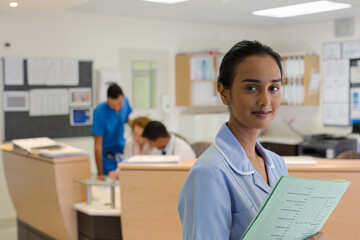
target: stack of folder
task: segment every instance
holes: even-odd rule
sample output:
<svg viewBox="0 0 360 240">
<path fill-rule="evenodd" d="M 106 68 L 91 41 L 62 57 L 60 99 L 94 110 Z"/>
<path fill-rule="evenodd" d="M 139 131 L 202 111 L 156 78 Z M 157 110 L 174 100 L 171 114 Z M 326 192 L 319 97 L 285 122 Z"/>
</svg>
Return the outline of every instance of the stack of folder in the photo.
<svg viewBox="0 0 360 240">
<path fill-rule="evenodd" d="M 89 155 L 86 151 L 66 144 L 57 142 L 49 138 L 45 137 L 37 138 L 17 139 L 11 141 L 14 147 L 14 151 L 26 152 L 37 155 L 45 157 L 52 158 L 66 157 L 84 155 Z"/>
</svg>

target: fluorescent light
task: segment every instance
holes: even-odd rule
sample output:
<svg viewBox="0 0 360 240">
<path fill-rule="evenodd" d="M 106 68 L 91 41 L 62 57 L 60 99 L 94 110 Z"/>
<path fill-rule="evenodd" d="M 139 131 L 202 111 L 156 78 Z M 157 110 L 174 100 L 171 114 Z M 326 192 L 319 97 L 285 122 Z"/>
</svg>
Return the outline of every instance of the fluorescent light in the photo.
<svg viewBox="0 0 360 240">
<path fill-rule="evenodd" d="M 17 7 L 18 5 L 18 3 L 16 2 L 10 2 L 9 5 L 11 7 Z"/>
<path fill-rule="evenodd" d="M 300 4 L 292 5 L 281 7 L 261 10 L 252 12 L 253 15 L 265 16 L 279 18 L 283 18 L 310 14 L 322 12 L 331 11 L 348 8 L 352 7 L 352 5 L 350 4 L 341 3 L 329 1 L 319 1 L 311 2 Z"/>
<path fill-rule="evenodd" d="M 143 0 L 141 1 L 152 2 L 157 3 L 170 4 L 174 4 L 182 2 L 188 1 L 190 0 Z"/>
</svg>

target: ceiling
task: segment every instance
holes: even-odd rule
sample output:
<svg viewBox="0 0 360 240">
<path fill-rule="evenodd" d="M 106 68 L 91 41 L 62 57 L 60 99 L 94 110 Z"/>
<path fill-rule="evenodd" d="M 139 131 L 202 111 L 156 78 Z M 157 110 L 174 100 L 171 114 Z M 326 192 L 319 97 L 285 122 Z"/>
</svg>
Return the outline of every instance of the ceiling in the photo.
<svg viewBox="0 0 360 240">
<path fill-rule="evenodd" d="M 138 0 L 16 0 L 19 4 L 19 8 L 11 8 L 7 5 L 11 0 L 0 0 L 0 13 L 14 14 L 29 13 L 50 13 L 66 11 L 80 12 L 144 18 L 163 20 L 182 21 L 198 23 L 229 25 L 261 28 L 289 24 L 308 23 L 360 16 L 360 0 L 336 0 L 334 1 L 353 4 L 353 8 L 335 11 L 281 19 L 257 16 L 251 15 L 251 11 L 300 3 L 308 2 L 311 0 L 192 0 L 185 2 L 171 5 L 145 2 Z"/>
</svg>

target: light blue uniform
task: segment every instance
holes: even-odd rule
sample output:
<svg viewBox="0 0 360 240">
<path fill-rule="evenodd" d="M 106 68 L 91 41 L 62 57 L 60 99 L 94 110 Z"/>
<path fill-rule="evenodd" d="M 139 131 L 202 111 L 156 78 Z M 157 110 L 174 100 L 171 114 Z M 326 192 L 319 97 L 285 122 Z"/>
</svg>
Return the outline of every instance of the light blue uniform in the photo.
<svg viewBox="0 0 360 240">
<path fill-rule="evenodd" d="M 129 104 L 128 98 L 124 96 L 123 105 L 121 109 L 120 109 L 119 113 L 109 107 L 109 105 L 105 102 L 98 105 L 94 111 L 93 116 L 93 122 L 91 130 L 92 135 L 97 135 L 103 138 L 102 148 L 103 158 L 103 170 L 104 174 L 108 174 L 109 171 L 117 169 L 117 162 L 115 157 L 111 159 L 107 156 L 113 155 L 113 156 L 120 153 L 123 154 L 123 149 L 125 145 L 125 139 L 123 135 L 124 131 L 124 124 L 126 123 L 129 116 L 132 111 L 132 109 Z"/>
<path fill-rule="evenodd" d="M 282 158 L 276 154 L 265 149 L 257 141 L 256 148 L 265 160 L 269 183 L 269 185 L 265 182 L 261 175 L 255 171 L 250 161 L 247 157 L 244 150 L 225 123 L 216 136 L 215 144 L 209 147 L 199 158 L 191 169 L 178 197 L 178 209 L 182 226 L 183 240 L 240 240 L 248 226 L 255 217 L 268 197 L 274 187 L 281 176 L 288 175 L 286 166 Z"/>
</svg>

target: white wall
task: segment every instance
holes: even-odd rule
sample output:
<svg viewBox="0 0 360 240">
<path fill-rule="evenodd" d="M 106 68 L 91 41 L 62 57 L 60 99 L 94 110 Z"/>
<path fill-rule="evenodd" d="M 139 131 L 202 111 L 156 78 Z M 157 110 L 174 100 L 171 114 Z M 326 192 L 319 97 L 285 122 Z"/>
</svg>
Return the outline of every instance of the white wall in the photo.
<svg viewBox="0 0 360 240">
<path fill-rule="evenodd" d="M 355 31 L 354 36 L 348 37 L 335 37 L 334 21 L 331 21 L 316 23 L 311 22 L 306 24 L 283 26 L 264 30 L 265 38 L 269 45 L 281 53 L 290 52 L 301 52 L 315 53 L 321 57 L 323 44 L 329 42 L 337 42 L 353 40 L 360 40 L 360 17 L 354 19 L 354 25 Z M 322 122 L 322 104 L 317 107 L 295 107 L 281 106 L 278 114 L 268 131 L 270 135 L 293 136 L 298 136 L 284 125 L 283 119 L 295 118 L 295 121 L 293 127 L 299 131 L 307 134 L 316 133 L 323 133 L 346 134 L 351 132 L 351 128 L 337 128 L 323 127 Z M 320 72 L 322 75 L 322 61 L 320 61 Z"/>
<path fill-rule="evenodd" d="M 169 94 L 172 103 L 174 103 L 175 94 L 174 85 L 175 80 L 174 57 L 176 53 L 183 52 L 207 50 L 217 50 L 225 52 L 236 42 L 243 39 L 263 39 L 263 30 L 250 29 L 228 26 L 187 23 L 130 18 L 111 16 L 65 12 L 67 13 L 44 14 L 0 14 L 0 44 L 11 42 L 11 48 L 7 49 L 0 45 L 0 56 L 45 57 L 82 59 L 94 61 L 93 69 L 120 69 L 119 49 L 138 49 L 167 51 L 169 58 L 169 69 L 168 78 L 163 79 L 168 82 L 158 83 L 166 86 L 165 93 Z M 0 192 L 5 193 L 0 196 L 0 219 L 15 218 L 15 213 L 6 189 L 3 170 L 1 165 L 0 170 Z M 63 142 L 86 149 L 91 153 L 92 161 L 92 171 L 96 173 L 93 155 L 93 142 L 91 137 L 81 137 L 83 138 L 58 139 Z M 176 121 L 179 111 L 173 104 L 170 114 L 171 118 L 169 129 L 176 132 L 178 128 Z M 131 92 L 131 83 L 127 82 L 124 85 L 124 93 Z M 3 118 L 0 118 L 0 126 L 3 126 Z"/>
</svg>

